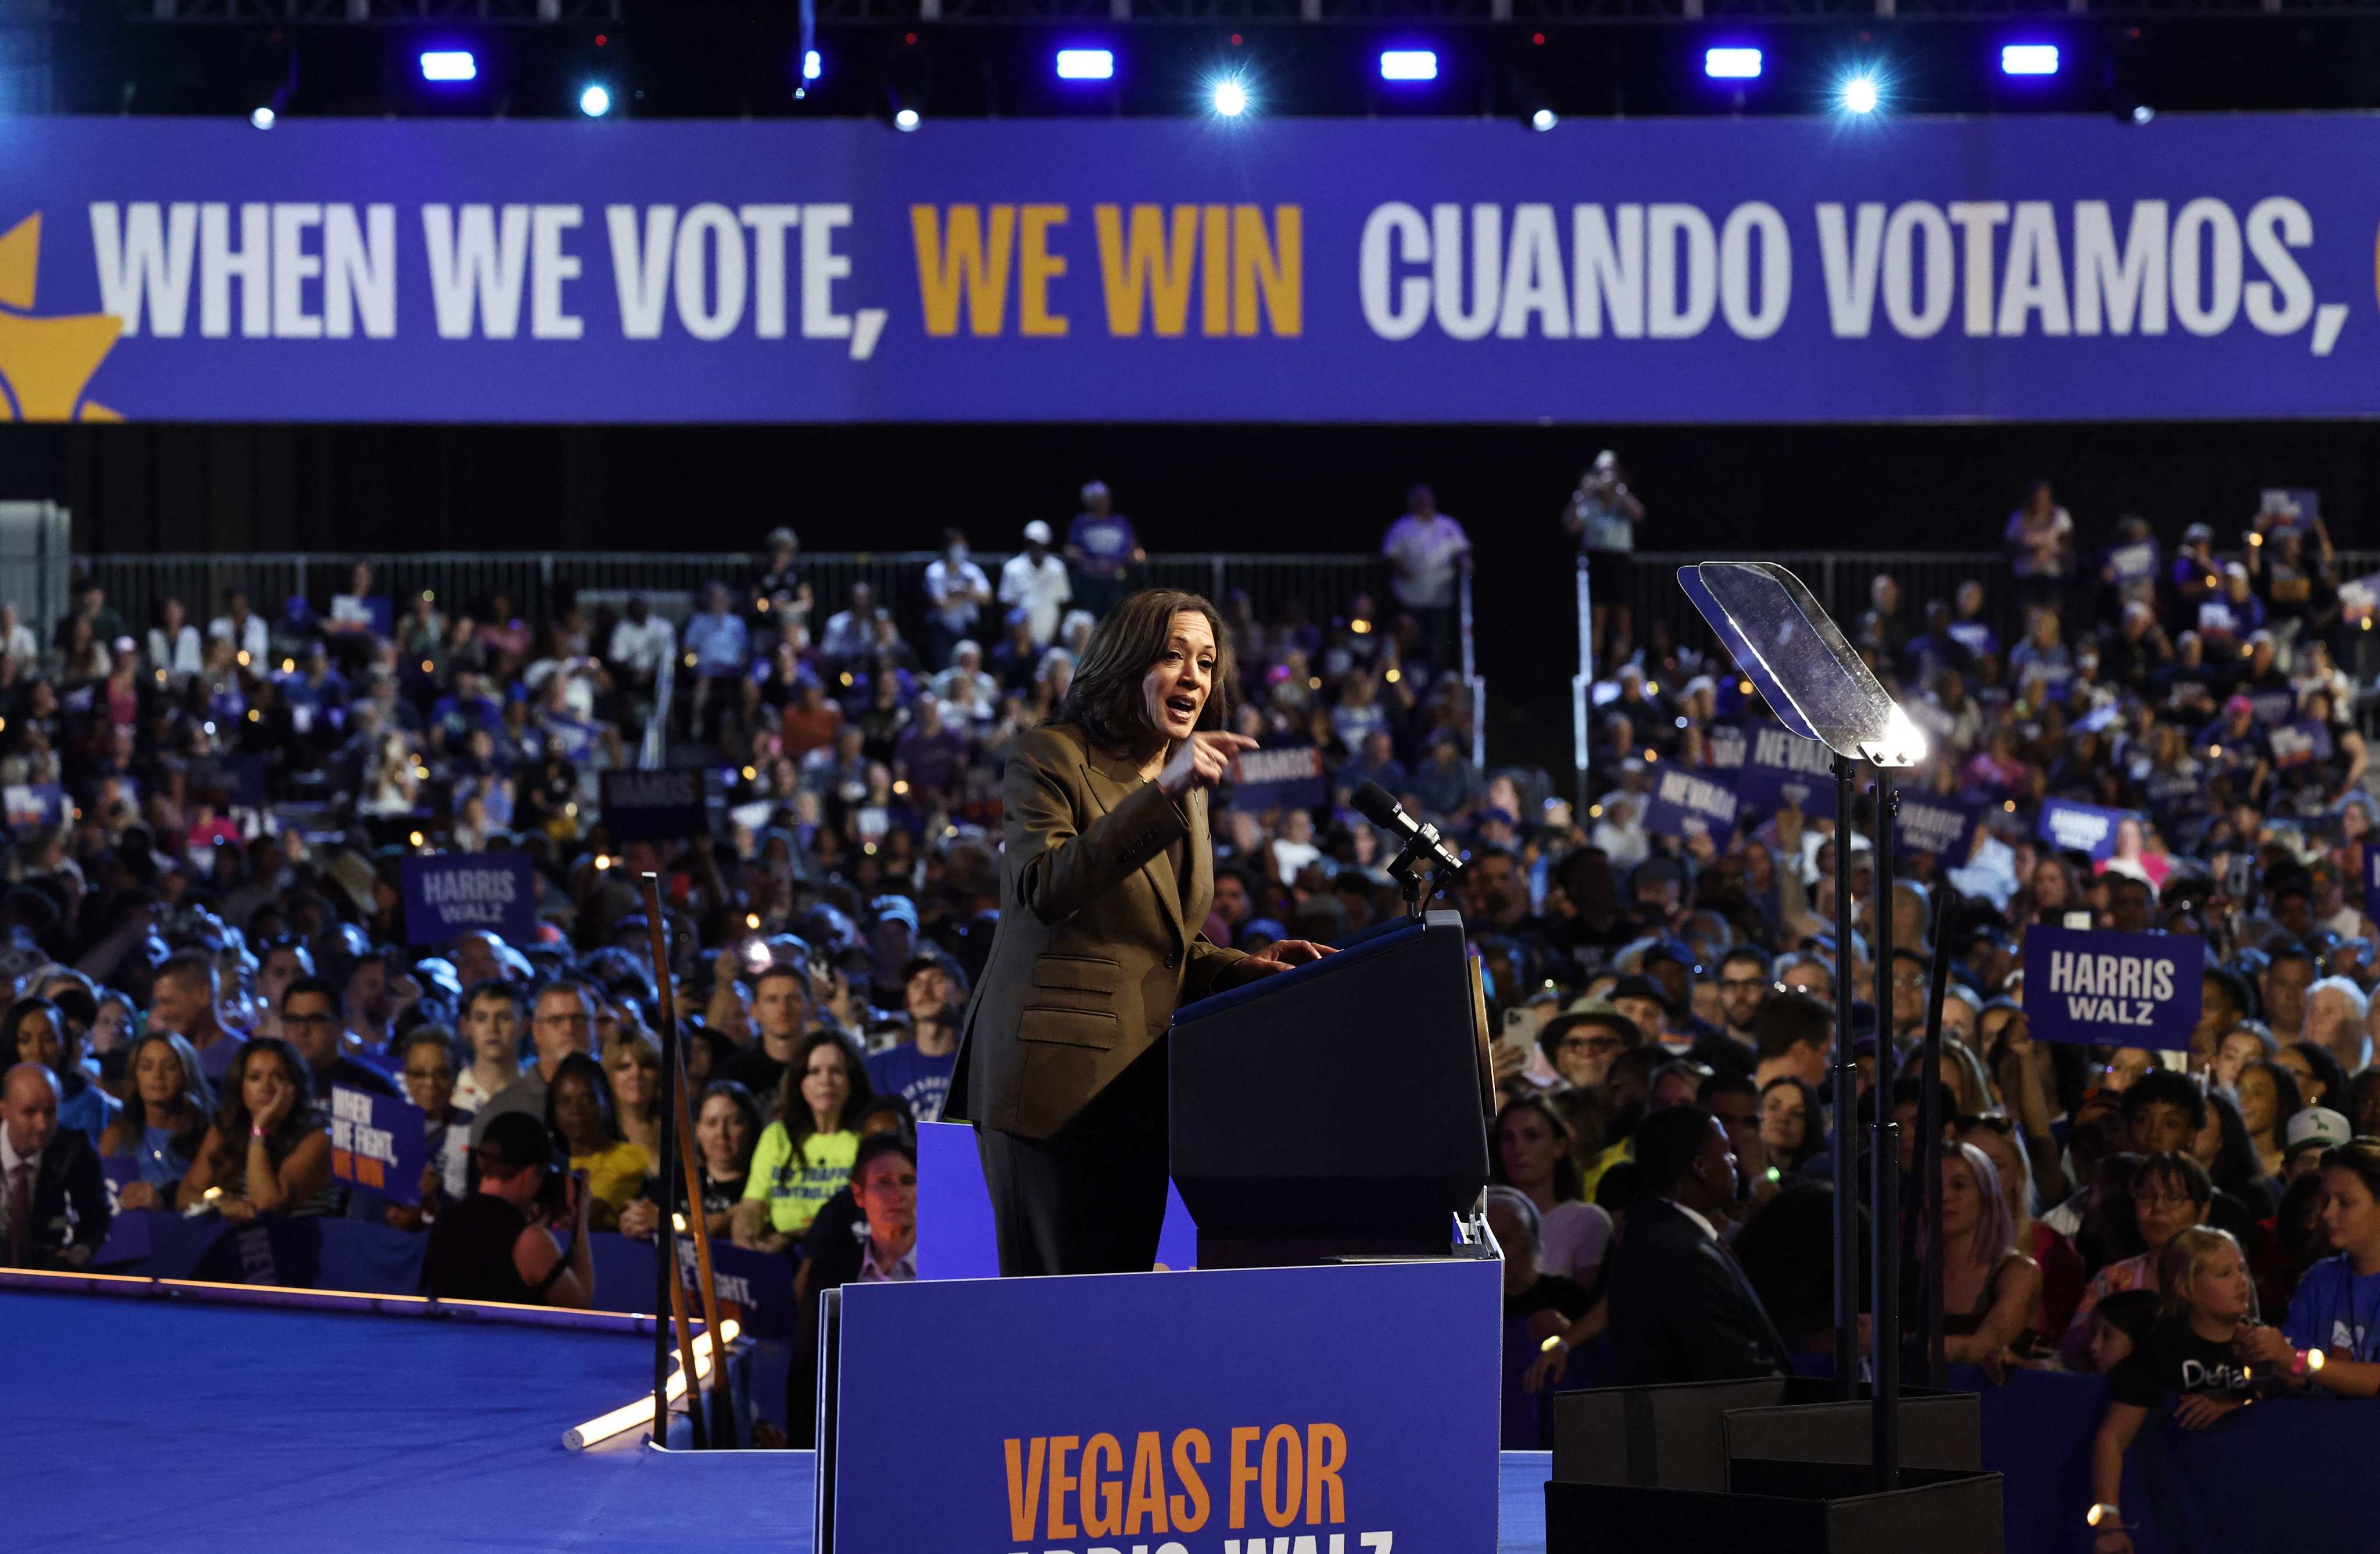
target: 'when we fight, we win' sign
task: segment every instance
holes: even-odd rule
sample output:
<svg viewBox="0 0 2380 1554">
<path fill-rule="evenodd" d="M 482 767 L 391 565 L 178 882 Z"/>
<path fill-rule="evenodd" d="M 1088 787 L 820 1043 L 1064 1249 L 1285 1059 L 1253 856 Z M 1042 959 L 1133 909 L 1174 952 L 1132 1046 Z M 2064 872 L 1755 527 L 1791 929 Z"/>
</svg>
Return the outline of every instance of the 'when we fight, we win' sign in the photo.
<svg viewBox="0 0 2380 1554">
<path fill-rule="evenodd" d="M 2026 932 L 2023 947 L 2023 1006 L 2034 1040 L 2186 1050 L 2202 1009 L 2204 942 L 2196 936 L 2058 928 L 2036 924 Z"/>
</svg>

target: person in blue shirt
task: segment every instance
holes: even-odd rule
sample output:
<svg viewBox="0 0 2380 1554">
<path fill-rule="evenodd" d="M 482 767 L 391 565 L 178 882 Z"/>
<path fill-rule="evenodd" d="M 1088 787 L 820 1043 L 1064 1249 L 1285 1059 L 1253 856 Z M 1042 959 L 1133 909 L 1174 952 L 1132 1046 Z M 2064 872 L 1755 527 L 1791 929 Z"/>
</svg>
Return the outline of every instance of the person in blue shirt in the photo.
<svg viewBox="0 0 2380 1554">
<path fill-rule="evenodd" d="M 85 1133 L 95 1147 L 122 1106 L 103 1090 L 81 1065 L 82 1037 L 55 1003 L 47 997 L 29 997 L 13 1001 L 0 1023 L 0 1066 L 20 1062 L 39 1064 L 50 1070 L 58 1081 L 59 1097 L 56 1110 L 58 1126 Z"/>
<path fill-rule="evenodd" d="M 473 735 L 483 731 L 492 738 L 504 729 L 504 711 L 500 703 L 487 691 L 481 676 L 465 671 L 455 675 L 451 691 L 436 700 L 431 713 L 431 734 L 441 753 L 458 756 L 468 751 Z"/>
<path fill-rule="evenodd" d="M 99 1142 L 102 1159 L 129 1158 L 138 1176 L 120 1189 L 119 1208 L 171 1209 L 176 1186 L 193 1164 L 214 1110 L 214 1100 L 196 1051 L 181 1035 L 154 1029 L 135 1043 L 128 1063 L 124 1108 Z"/>
<path fill-rule="evenodd" d="M 1062 552 L 1072 571 L 1075 600 L 1096 618 L 1104 615 L 1128 593 L 1129 568 L 1146 558 L 1130 519 L 1113 511 L 1111 490 L 1102 481 L 1088 482 L 1081 490 L 1084 511 L 1072 520 Z"/>
<path fill-rule="evenodd" d="M 728 683 L 741 680 L 750 656 L 748 630 L 744 620 L 730 610 L 730 594 L 725 583 L 714 581 L 705 586 L 703 610 L 687 620 L 680 641 L 696 681 L 690 705 L 695 728 L 708 729 L 706 712 L 716 717 L 735 701 Z"/>
<path fill-rule="evenodd" d="M 937 955 L 920 955 L 909 961 L 902 974 L 905 1000 L 915 1034 L 912 1040 L 870 1056 L 866 1061 L 871 1084 L 878 1095 L 898 1095 L 919 1120 L 938 1120 L 954 1071 L 960 1015 L 965 1003 L 965 986 L 962 973 L 948 961 Z"/>
<path fill-rule="evenodd" d="M 2315 1264 L 2301 1279 L 2281 1327 L 2254 1328 L 2240 1345 L 2249 1361 L 2294 1388 L 2315 1386 L 2332 1394 L 2365 1398 L 2380 1396 L 2380 1140 L 2362 1136 L 2324 1151 L 2320 1164 L 2326 1198 L 2322 1222 L 2338 1254 Z"/>
</svg>

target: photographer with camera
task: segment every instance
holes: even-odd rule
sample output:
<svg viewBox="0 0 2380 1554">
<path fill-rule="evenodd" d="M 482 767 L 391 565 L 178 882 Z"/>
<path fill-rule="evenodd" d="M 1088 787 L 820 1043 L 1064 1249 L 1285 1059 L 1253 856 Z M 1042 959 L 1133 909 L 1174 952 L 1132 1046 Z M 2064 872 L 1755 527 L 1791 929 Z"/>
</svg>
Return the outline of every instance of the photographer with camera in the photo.
<svg viewBox="0 0 2380 1554">
<path fill-rule="evenodd" d="M 591 1303 L 594 1282 L 589 1239 L 589 1212 L 593 1200 L 583 1173 L 572 1171 L 538 1118 L 508 1111 L 490 1119 L 474 1151 L 480 1177 L 477 1193 L 443 1212 L 431 1228 L 424 1258 L 422 1289 L 436 1299 L 492 1301 L 587 1309 Z"/>
<path fill-rule="evenodd" d="M 1617 563 L 1633 553 L 1635 529 L 1646 516 L 1642 502 L 1632 494 L 1615 451 L 1603 450 L 1583 474 L 1562 514 L 1563 530 L 1576 537 L 1593 569 L 1608 559 Z M 1609 621 L 1609 606 L 1597 600 L 1591 604 L 1592 628 L 1598 663 L 1605 657 L 1607 623 L 1616 628 L 1620 641 L 1626 642 L 1632 634 L 1625 604 L 1617 622 Z"/>
</svg>

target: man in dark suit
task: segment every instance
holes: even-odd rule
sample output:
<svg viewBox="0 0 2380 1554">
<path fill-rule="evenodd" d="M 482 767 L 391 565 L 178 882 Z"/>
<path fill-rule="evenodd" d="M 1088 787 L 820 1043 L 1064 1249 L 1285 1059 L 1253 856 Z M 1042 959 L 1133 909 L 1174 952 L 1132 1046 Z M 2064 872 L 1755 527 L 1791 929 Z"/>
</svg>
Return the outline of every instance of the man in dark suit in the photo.
<svg viewBox="0 0 2380 1554">
<path fill-rule="evenodd" d="M 1697 1106 L 1680 1106 L 1651 1113 L 1633 1134 L 1634 1157 L 1649 1194 L 1631 1212 L 1612 1258 L 1607 1291 L 1615 1377 L 1622 1385 L 1700 1381 L 1788 1374 L 1787 1350 L 1748 1280 L 1717 1233 L 1716 1226 L 1735 1199 L 1735 1168 L 1724 1128 L 1713 1114 Z"/>
<path fill-rule="evenodd" d="M 106 1235 L 111 1212 L 98 1156 L 89 1138 L 79 1130 L 60 1130 L 57 1120 L 59 1095 L 55 1078 L 43 1065 L 27 1062 L 9 1068 L 0 1084 L 0 1266 L 29 1268 L 85 1267 Z"/>
</svg>

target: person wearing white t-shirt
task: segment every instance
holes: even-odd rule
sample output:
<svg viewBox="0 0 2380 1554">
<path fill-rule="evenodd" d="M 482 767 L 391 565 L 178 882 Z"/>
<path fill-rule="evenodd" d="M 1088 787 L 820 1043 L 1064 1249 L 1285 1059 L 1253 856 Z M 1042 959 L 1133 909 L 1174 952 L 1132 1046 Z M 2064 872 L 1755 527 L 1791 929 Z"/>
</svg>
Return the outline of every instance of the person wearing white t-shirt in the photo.
<svg viewBox="0 0 2380 1554">
<path fill-rule="evenodd" d="M 974 636 L 983 606 L 994 597 L 989 578 L 971 557 L 965 534 L 954 528 L 944 531 L 942 553 L 925 568 L 924 585 L 929 603 L 927 669 L 937 672 L 949 666 L 951 653 L 958 642 Z"/>
<path fill-rule="evenodd" d="M 1472 567 L 1472 544 L 1460 522 L 1438 510 L 1432 488 L 1418 484 L 1408 493 L 1408 511 L 1389 528 L 1381 549 L 1392 567 L 1391 591 L 1402 606 L 1413 615 L 1420 630 L 1419 655 L 1435 670 L 1452 667 L 1451 652 L 1455 625 L 1458 577 Z"/>
<path fill-rule="evenodd" d="M 224 638 L 233 642 L 237 650 L 247 655 L 246 664 L 261 665 L 268 661 L 270 646 L 269 628 L 264 618 L 250 611 L 245 590 L 233 589 L 226 598 L 226 613 L 214 618 L 208 628 L 209 638 Z"/>
<path fill-rule="evenodd" d="M 1036 647 L 1047 648 L 1054 640 L 1064 606 L 1073 597 L 1066 564 L 1050 550 L 1053 532 L 1047 523 L 1036 519 L 1023 530 L 1026 548 L 1010 559 L 1003 567 L 999 593 L 1002 604 L 1025 610 Z"/>
<path fill-rule="evenodd" d="M 30 626 L 22 622 L 14 602 L 0 603 L 0 654 L 16 660 L 20 665 L 30 667 L 38 662 L 41 653 L 38 638 Z"/>
</svg>

